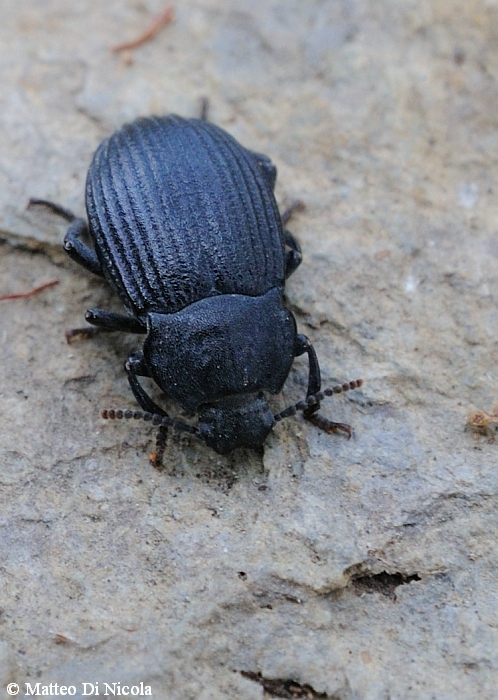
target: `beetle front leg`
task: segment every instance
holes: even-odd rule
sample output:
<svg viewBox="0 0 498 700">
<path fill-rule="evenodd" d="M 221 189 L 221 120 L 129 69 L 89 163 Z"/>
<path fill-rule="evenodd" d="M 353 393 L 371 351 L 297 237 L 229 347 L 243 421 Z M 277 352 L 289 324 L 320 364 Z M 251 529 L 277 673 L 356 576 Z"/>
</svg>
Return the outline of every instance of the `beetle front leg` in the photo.
<svg viewBox="0 0 498 700">
<path fill-rule="evenodd" d="M 321 374 L 317 356 L 313 346 L 307 337 L 301 334 L 298 334 L 296 342 L 296 347 L 295 356 L 300 356 L 306 352 L 308 354 L 309 366 L 309 378 L 308 383 L 307 396 L 314 395 L 320 391 L 321 385 Z M 315 412 L 319 407 L 318 403 L 310 412 Z"/>
<path fill-rule="evenodd" d="M 169 416 L 166 412 L 150 398 L 138 381 L 138 376 L 150 377 L 150 373 L 144 361 L 143 352 L 139 351 L 130 355 L 125 364 L 125 369 L 130 386 L 135 398 L 144 411 L 163 416 Z"/>
<path fill-rule="evenodd" d="M 321 383 L 321 378 L 320 369 L 316 353 L 310 341 L 306 336 L 299 334 L 297 337 L 296 350 L 296 357 L 307 352 L 309 361 L 309 379 L 308 384 L 307 397 L 314 396 L 320 391 Z M 309 421 L 322 430 L 328 433 L 345 432 L 350 438 L 352 434 L 352 428 L 347 424 L 330 421 L 317 413 L 320 407 L 320 402 L 318 400 L 303 411 L 304 418 Z"/>
<path fill-rule="evenodd" d="M 143 352 L 139 351 L 131 355 L 125 364 L 125 368 L 130 386 L 135 398 L 144 411 L 163 416 L 168 417 L 168 414 L 151 399 L 140 384 L 138 380 L 138 376 L 150 376 L 149 371 L 145 364 L 144 359 Z M 158 469 L 162 469 L 163 465 L 163 458 L 166 446 L 167 430 L 167 426 L 160 426 L 156 436 L 156 451 L 150 456 L 150 460 L 153 466 Z"/>
</svg>

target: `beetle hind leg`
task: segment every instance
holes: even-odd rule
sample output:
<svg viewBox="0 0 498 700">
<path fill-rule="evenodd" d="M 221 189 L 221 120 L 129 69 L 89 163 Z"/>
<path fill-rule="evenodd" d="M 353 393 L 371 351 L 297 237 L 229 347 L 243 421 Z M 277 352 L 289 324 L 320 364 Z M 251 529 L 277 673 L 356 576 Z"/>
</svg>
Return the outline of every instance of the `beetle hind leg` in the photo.
<svg viewBox="0 0 498 700">
<path fill-rule="evenodd" d="M 253 151 L 249 151 L 256 161 L 258 165 L 261 169 L 268 184 L 273 191 L 274 189 L 277 177 L 277 169 L 276 167 L 268 156 Z"/>
<path fill-rule="evenodd" d="M 55 203 L 48 200 L 39 199 L 35 198 L 30 198 L 28 202 L 27 209 L 31 209 L 33 207 L 42 207 L 47 209 L 53 213 L 71 223 L 77 219 L 76 215 L 70 210 L 65 208 L 60 205 Z"/>
<path fill-rule="evenodd" d="M 88 234 L 88 225 L 86 221 L 80 218 L 75 218 L 68 230 L 65 236 L 63 244 L 65 250 L 71 259 L 72 259 L 83 267 L 97 276 L 104 277 L 100 262 L 95 251 L 87 245 L 80 239 Z"/>
<path fill-rule="evenodd" d="M 284 236 L 285 244 L 289 250 L 286 251 L 285 256 L 285 278 L 287 278 L 298 268 L 302 261 L 302 253 L 301 248 L 298 242 L 292 234 L 288 230 L 284 229 Z M 304 203 L 299 200 L 294 202 L 285 210 L 281 216 L 282 225 L 285 226 L 296 211 L 302 211 L 305 207 Z"/>
<path fill-rule="evenodd" d="M 301 200 L 296 200 L 284 210 L 283 214 L 281 215 L 282 225 L 285 226 L 293 216 L 295 212 L 304 211 L 306 204 Z"/>
<path fill-rule="evenodd" d="M 285 252 L 285 278 L 287 278 L 298 268 L 302 261 L 302 253 L 300 245 L 294 237 L 288 230 L 284 230 L 285 244 L 290 249 Z"/>
<path fill-rule="evenodd" d="M 200 120 L 204 121 L 208 121 L 209 105 L 209 98 L 203 95 L 199 100 L 199 116 Z"/>
<path fill-rule="evenodd" d="M 31 198 L 28 203 L 28 209 L 35 207 L 42 207 L 47 209 L 56 215 L 66 220 L 71 224 L 65 236 L 63 244 L 65 250 L 72 259 L 86 269 L 100 277 L 104 277 L 101 266 L 95 251 L 84 243 L 81 238 L 89 234 L 87 222 L 69 210 L 53 202 L 46 200 Z"/>
</svg>

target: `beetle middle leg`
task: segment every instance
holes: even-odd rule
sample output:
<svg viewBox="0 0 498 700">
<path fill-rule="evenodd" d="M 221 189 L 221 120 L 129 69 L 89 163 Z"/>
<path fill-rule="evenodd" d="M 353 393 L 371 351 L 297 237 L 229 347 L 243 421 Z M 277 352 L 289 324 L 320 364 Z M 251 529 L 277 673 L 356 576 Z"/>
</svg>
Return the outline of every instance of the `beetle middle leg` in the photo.
<svg viewBox="0 0 498 700">
<path fill-rule="evenodd" d="M 66 340 L 70 344 L 76 339 L 84 338 L 88 339 L 102 332 L 122 332 L 146 334 L 146 325 L 137 319 L 127 315 L 96 308 L 87 310 L 85 316 L 85 320 L 94 327 L 77 328 L 66 332 Z"/>
<path fill-rule="evenodd" d="M 306 336 L 299 334 L 297 337 L 296 350 L 296 356 L 308 353 L 309 369 L 309 376 L 307 393 L 307 397 L 313 397 L 320 392 L 321 384 L 321 378 L 320 369 L 317 356 L 313 346 Z M 316 400 L 303 411 L 304 418 L 309 421 L 322 430 L 328 433 L 345 432 L 350 438 L 352 434 L 352 429 L 350 425 L 331 421 L 317 413 L 320 407 L 320 401 Z"/>
<path fill-rule="evenodd" d="M 86 321 L 104 331 L 111 332 L 124 332 L 141 334 L 145 334 L 147 331 L 146 325 L 136 318 L 125 314 L 121 314 L 111 311 L 96 308 L 87 310 L 85 317 Z"/>
</svg>

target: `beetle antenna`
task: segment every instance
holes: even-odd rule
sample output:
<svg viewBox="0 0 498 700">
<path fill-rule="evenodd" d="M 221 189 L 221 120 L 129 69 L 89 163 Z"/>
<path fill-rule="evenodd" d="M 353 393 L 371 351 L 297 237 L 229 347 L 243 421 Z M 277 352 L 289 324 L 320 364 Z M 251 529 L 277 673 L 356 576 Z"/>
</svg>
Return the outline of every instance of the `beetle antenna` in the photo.
<svg viewBox="0 0 498 700">
<path fill-rule="evenodd" d="M 101 413 L 102 419 L 128 419 L 143 420 L 147 422 L 152 422 L 153 425 L 163 427 L 171 427 L 177 430 L 189 433 L 199 437 L 199 432 L 198 428 L 176 420 L 169 417 L 142 411 L 134 411 L 130 409 L 104 409 Z"/>
<path fill-rule="evenodd" d="M 277 422 L 289 417 L 293 416 L 299 411 L 305 413 L 309 410 L 319 406 L 320 402 L 326 397 L 356 389 L 362 386 L 363 380 L 360 379 L 332 387 L 327 388 L 312 395 L 308 395 L 305 400 L 302 400 L 282 411 L 274 416 L 274 420 Z M 345 428 L 344 424 L 336 424 L 312 413 L 305 417 L 322 429 L 328 432 L 337 432 L 331 427 L 334 426 L 340 430 L 339 425 L 344 430 Z"/>
</svg>

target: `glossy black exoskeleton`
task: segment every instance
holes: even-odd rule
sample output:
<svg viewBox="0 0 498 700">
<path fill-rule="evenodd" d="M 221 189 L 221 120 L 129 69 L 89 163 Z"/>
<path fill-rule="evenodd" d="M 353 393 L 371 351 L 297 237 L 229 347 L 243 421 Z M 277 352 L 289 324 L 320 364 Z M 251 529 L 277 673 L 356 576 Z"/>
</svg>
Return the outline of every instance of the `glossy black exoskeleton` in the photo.
<svg viewBox="0 0 498 700">
<path fill-rule="evenodd" d="M 280 216 L 273 192 L 277 170 L 267 156 L 247 150 L 225 131 L 204 120 L 171 116 L 141 118 L 123 127 L 99 145 L 91 164 L 85 185 L 88 223 L 59 206 L 38 199 L 31 204 L 44 204 L 71 222 L 63 243 L 70 257 L 91 272 L 105 278 L 121 299 L 127 315 L 98 309 L 87 310 L 86 321 L 103 330 L 146 334 L 143 350 L 130 355 L 125 366 L 131 390 L 144 411 L 105 411 L 104 417 L 130 417 L 152 419 L 164 432 L 167 425 L 193 433 L 221 455 L 238 447 L 260 447 L 277 420 L 301 410 L 306 418 L 327 431 L 350 431 L 349 426 L 328 421 L 315 414 L 324 396 L 360 386 L 360 381 L 320 392 L 320 370 L 315 351 L 306 336 L 297 333 L 295 319 L 283 303 L 284 281 L 301 263 L 300 245 L 284 227 L 289 215 Z M 275 416 L 263 392 L 280 393 L 296 356 L 305 353 L 310 360 L 307 399 Z M 198 427 L 172 420 L 149 396 L 138 381 L 140 376 L 150 377 L 187 412 L 198 415 Z"/>
</svg>

